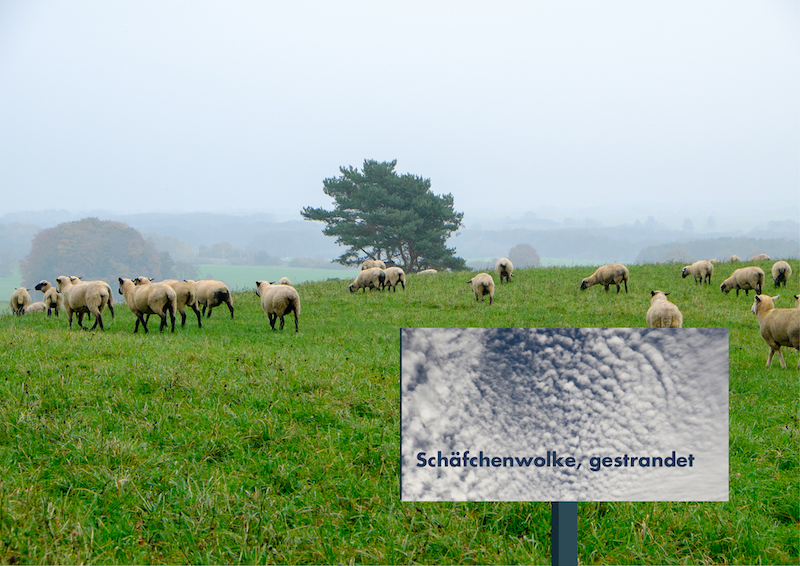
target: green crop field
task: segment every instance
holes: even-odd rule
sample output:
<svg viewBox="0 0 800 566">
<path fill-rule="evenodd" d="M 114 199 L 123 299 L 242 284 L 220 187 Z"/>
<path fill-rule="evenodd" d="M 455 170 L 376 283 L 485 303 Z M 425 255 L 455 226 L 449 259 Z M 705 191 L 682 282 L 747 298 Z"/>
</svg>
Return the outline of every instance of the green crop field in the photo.
<svg viewBox="0 0 800 566">
<path fill-rule="evenodd" d="M 680 265 L 631 265 L 630 293 L 604 292 L 601 286 L 579 291 L 580 281 L 594 270 L 582 267 L 517 270 L 512 284 L 497 285 L 494 305 L 475 303 L 464 272 L 409 277 L 406 291 L 348 293 L 346 280 L 296 284 L 303 304 L 299 330 L 271 331 L 254 292 L 236 294 L 234 320 L 225 308 L 216 309 L 200 330 L 189 315 L 186 327 L 160 334 L 153 319 L 150 334 L 133 334 L 134 318 L 117 294 L 116 319 L 105 313 L 106 332 L 69 329 L 65 317 L 0 315 L 0 563 L 302 563 L 549 564 L 549 503 L 408 503 L 399 497 L 399 329 L 403 327 L 643 327 L 651 289 L 664 289 L 682 310 L 686 327 L 728 327 L 730 376 L 729 501 L 710 503 L 579 503 L 579 561 L 589 564 L 797 564 L 799 515 L 798 352 L 783 350 L 788 367 L 764 367 L 768 352 L 751 309 L 753 294 L 720 294 L 719 283 L 737 266 L 718 263 L 712 285 L 701 286 L 680 277 Z M 795 274 L 775 306 L 794 307 L 800 263 L 791 261 Z M 758 262 L 767 273 L 773 262 Z M 769 280 L 765 292 L 776 294 Z"/>
</svg>

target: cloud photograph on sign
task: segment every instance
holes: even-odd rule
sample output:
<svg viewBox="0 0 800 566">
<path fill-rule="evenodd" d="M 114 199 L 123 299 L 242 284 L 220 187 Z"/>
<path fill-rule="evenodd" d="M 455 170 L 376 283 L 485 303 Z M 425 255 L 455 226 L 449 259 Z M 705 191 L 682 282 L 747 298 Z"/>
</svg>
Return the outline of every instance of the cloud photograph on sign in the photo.
<svg viewBox="0 0 800 566">
<path fill-rule="evenodd" d="M 402 499 L 409 501 L 726 501 L 728 497 L 728 329 L 588 329 L 442 329 L 408 328 L 402 330 L 402 448 Z"/>
</svg>

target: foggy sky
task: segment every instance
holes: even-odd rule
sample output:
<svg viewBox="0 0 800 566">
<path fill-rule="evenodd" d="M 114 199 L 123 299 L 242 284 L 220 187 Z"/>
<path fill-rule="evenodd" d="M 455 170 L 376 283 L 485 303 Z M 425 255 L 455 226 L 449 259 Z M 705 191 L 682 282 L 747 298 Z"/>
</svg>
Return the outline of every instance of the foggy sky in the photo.
<svg viewBox="0 0 800 566">
<path fill-rule="evenodd" d="M 0 212 L 53 209 L 123 212 L 272 212 L 297 218 L 302 206 L 332 206 L 322 191 L 322 179 L 339 175 L 339 166 L 361 167 L 364 159 L 398 160 L 397 170 L 431 179 L 434 193 L 455 195 L 455 209 L 470 215 L 588 209 L 600 217 L 611 205 L 658 216 L 669 211 L 699 220 L 715 212 L 712 203 L 721 199 L 730 211 L 763 197 L 782 219 L 800 215 L 800 55 L 798 2 L 787 1 L 625 2 L 376 2 L 358 1 L 254 2 L 55 1 L 7 0 L 0 4 L 0 187 Z"/>
</svg>

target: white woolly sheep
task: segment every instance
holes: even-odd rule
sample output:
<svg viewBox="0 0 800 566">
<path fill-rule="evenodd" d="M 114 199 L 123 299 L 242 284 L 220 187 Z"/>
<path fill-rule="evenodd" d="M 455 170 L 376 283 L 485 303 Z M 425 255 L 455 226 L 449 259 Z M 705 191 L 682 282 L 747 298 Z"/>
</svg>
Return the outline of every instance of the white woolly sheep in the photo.
<svg viewBox="0 0 800 566">
<path fill-rule="evenodd" d="M 368 269 L 373 268 L 379 268 L 385 271 L 386 267 L 385 261 L 379 260 L 373 260 L 365 260 L 361 265 L 361 271 Z"/>
<path fill-rule="evenodd" d="M 727 295 L 734 288 L 738 297 L 739 290 L 745 290 L 746 296 L 750 290 L 755 290 L 757 294 L 760 294 L 765 278 L 764 272 L 760 267 L 754 266 L 750 266 L 736 269 L 731 276 L 724 280 L 720 286 L 720 290 Z"/>
<path fill-rule="evenodd" d="M 771 272 L 774 282 L 775 288 L 780 287 L 781 283 L 785 287 L 789 278 L 792 273 L 792 269 L 788 262 L 780 260 L 772 265 Z"/>
<path fill-rule="evenodd" d="M 286 314 L 294 313 L 296 332 L 299 332 L 299 317 L 301 310 L 299 294 L 293 286 L 280 284 L 273 285 L 266 281 L 256 281 L 256 294 L 261 297 L 261 305 L 263 312 L 267 315 L 271 327 L 274 331 L 277 318 L 280 318 L 280 330 L 284 330 L 284 318 Z"/>
<path fill-rule="evenodd" d="M 70 276 L 63 275 L 56 278 L 57 288 L 62 295 L 62 306 L 68 317 L 70 329 L 72 325 L 72 315 L 76 312 L 78 325 L 84 330 L 82 322 L 84 315 L 91 314 L 96 318 L 91 330 L 98 326 L 103 330 L 102 312 L 109 303 L 109 297 L 110 293 L 107 284 L 103 282 L 73 282 Z"/>
<path fill-rule="evenodd" d="M 39 302 L 34 302 L 25 307 L 23 313 L 26 314 L 37 313 L 41 312 L 43 313 L 47 311 L 47 307 L 45 303 L 41 301 L 37 301 Z"/>
<path fill-rule="evenodd" d="M 186 307 L 188 306 L 195 312 L 197 319 L 199 328 L 202 328 L 202 316 L 197 304 L 197 293 L 194 285 L 185 281 L 173 279 L 168 279 L 160 282 L 169 285 L 176 292 L 177 304 L 177 311 L 181 316 L 181 327 L 185 326 L 186 318 Z M 151 283 L 153 278 L 143 277 L 140 276 L 133 280 L 134 284 L 138 286 Z M 145 321 L 149 323 L 149 313 Z"/>
<path fill-rule="evenodd" d="M 667 299 L 668 294 L 658 290 L 653 290 L 651 293 L 651 305 L 646 314 L 646 321 L 649 328 L 681 328 L 683 320 L 682 314 L 678 307 Z"/>
<path fill-rule="evenodd" d="M 493 279 L 489 273 L 479 273 L 466 283 L 471 284 L 471 286 L 477 302 L 485 302 L 485 295 L 489 295 L 489 305 L 492 305 L 495 288 L 495 285 Z"/>
<path fill-rule="evenodd" d="M 375 267 L 361 271 L 353 282 L 348 286 L 351 293 L 361 289 L 365 292 L 367 288 L 381 290 L 385 281 L 385 273 L 381 268 Z"/>
<path fill-rule="evenodd" d="M 281 277 L 278 281 L 277 284 L 282 285 L 291 285 L 289 278 L 284 276 L 285 277 Z"/>
<path fill-rule="evenodd" d="M 764 253 L 759 253 L 750 257 L 749 261 L 756 261 L 769 260 L 770 256 Z"/>
<path fill-rule="evenodd" d="M 35 286 L 35 289 L 43 292 L 44 296 L 43 301 L 47 308 L 47 315 L 50 316 L 54 310 L 57 317 L 58 316 L 61 309 L 63 300 L 61 295 L 55 287 L 51 285 L 49 281 L 43 280 Z"/>
<path fill-rule="evenodd" d="M 710 284 L 712 279 L 714 267 L 710 260 L 699 260 L 688 266 L 683 267 L 682 272 L 682 278 L 686 278 L 687 276 L 692 275 L 695 281 L 701 284 L 706 282 Z"/>
<path fill-rule="evenodd" d="M 197 281 L 186 279 L 185 281 L 194 285 L 196 292 L 198 306 L 202 306 L 202 314 L 209 318 L 213 308 L 222 304 L 227 304 L 232 320 L 234 317 L 234 308 L 232 302 L 232 294 L 229 287 L 224 282 L 215 280 L 201 280 Z"/>
<path fill-rule="evenodd" d="M 580 289 L 584 290 L 594 285 L 599 284 L 604 286 L 604 290 L 608 293 L 610 285 L 616 285 L 618 294 L 620 291 L 620 283 L 624 283 L 626 294 L 628 291 L 629 271 L 627 267 L 618 263 L 612 263 L 600 267 L 590 276 L 582 280 Z"/>
<path fill-rule="evenodd" d="M 426 269 L 418 272 L 418 274 L 435 274 L 439 272 L 435 269 L 431 268 L 430 269 Z"/>
<path fill-rule="evenodd" d="M 740 258 L 736 255 L 735 254 L 730 257 L 729 262 L 733 263 L 736 262 L 740 262 Z"/>
<path fill-rule="evenodd" d="M 114 294 L 110 284 L 102 280 L 84 281 L 80 278 L 76 276 L 69 276 L 73 284 L 81 282 L 84 283 L 95 283 L 104 285 L 107 289 L 109 293 L 108 308 L 111 314 L 112 318 L 114 317 L 113 298 Z M 57 290 L 61 293 L 61 289 L 60 285 L 57 285 Z"/>
<path fill-rule="evenodd" d="M 511 261 L 507 258 L 500 258 L 496 263 L 495 268 L 500 278 L 501 285 L 505 277 L 507 283 L 510 283 L 510 278 L 513 277 L 513 265 Z"/>
<path fill-rule="evenodd" d="M 387 267 L 384 272 L 385 276 L 383 287 L 389 286 L 396 293 L 396 287 L 399 283 L 405 291 L 405 286 L 406 278 L 405 273 L 401 267 Z"/>
<path fill-rule="evenodd" d="M 20 316 L 24 313 L 24 309 L 32 302 L 31 296 L 26 288 L 21 287 L 14 290 L 9 301 L 9 307 L 14 315 Z"/>
<path fill-rule="evenodd" d="M 780 347 L 786 346 L 800 351 L 800 308 L 784 308 L 776 309 L 773 301 L 780 296 L 771 297 L 767 295 L 756 294 L 751 312 L 757 315 L 759 323 L 761 336 L 770 348 L 767 361 L 766 367 L 770 366 L 774 355 L 777 351 L 782 369 L 786 366 Z M 800 358 L 797 366 L 800 370 Z"/>
<path fill-rule="evenodd" d="M 175 291 L 169 285 L 162 283 L 153 283 L 136 286 L 131 279 L 119 278 L 119 293 L 123 295 L 130 310 L 137 318 L 134 329 L 134 333 L 138 332 L 138 328 L 141 322 L 145 333 L 149 333 L 144 315 L 155 314 L 161 318 L 160 332 L 167 326 L 167 314 L 171 320 L 171 332 L 174 332 L 175 318 L 175 313 L 177 309 L 177 297 Z"/>
</svg>

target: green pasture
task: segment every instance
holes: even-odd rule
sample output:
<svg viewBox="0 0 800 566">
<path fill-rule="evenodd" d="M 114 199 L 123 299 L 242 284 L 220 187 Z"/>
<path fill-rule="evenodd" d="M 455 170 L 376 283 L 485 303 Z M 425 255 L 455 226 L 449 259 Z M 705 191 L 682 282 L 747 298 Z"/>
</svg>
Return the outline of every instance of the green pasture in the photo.
<svg viewBox="0 0 800 566">
<path fill-rule="evenodd" d="M 133 334 L 134 318 L 123 303 L 115 304 L 116 318 L 105 314 L 106 332 L 69 329 L 66 317 L 0 315 L 0 563 L 114 564 L 201 563 L 549 564 L 549 503 L 408 503 L 399 498 L 399 329 L 405 327 L 643 327 L 651 289 L 663 289 L 682 310 L 686 327 L 728 327 L 730 376 L 729 501 L 710 503 L 579 503 L 579 561 L 589 564 L 797 564 L 799 515 L 798 352 L 783 350 L 789 368 L 764 367 L 768 353 L 750 309 L 754 293 L 722 295 L 718 284 L 739 265 L 719 264 L 710 287 L 680 277 L 680 265 L 632 265 L 629 293 L 604 292 L 601 286 L 579 291 L 580 282 L 593 268 L 571 267 L 517 270 L 512 284 L 497 285 L 494 305 L 475 303 L 464 272 L 409 277 L 406 291 L 349 293 L 347 280 L 298 283 L 302 304 L 299 330 L 271 331 L 254 292 L 236 294 L 234 319 L 221 307 L 199 329 L 193 316 L 173 333 L 157 331 L 157 319 L 150 319 L 150 332 Z M 778 307 L 792 307 L 799 280 L 795 274 L 777 302 Z"/>
</svg>

